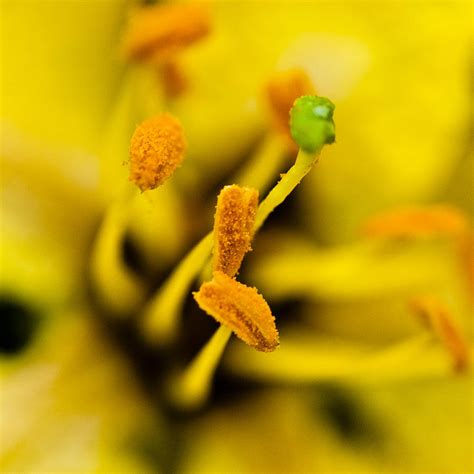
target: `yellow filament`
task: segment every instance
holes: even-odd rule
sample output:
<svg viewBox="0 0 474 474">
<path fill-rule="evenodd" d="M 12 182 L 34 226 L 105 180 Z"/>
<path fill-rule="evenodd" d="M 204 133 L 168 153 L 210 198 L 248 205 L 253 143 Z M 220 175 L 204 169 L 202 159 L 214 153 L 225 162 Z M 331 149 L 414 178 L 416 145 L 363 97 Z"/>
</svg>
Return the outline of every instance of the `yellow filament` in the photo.
<svg viewBox="0 0 474 474">
<path fill-rule="evenodd" d="M 288 152 L 285 140 L 280 134 L 268 133 L 264 138 L 255 153 L 234 178 L 233 181 L 235 184 L 249 187 L 257 189 L 261 195 L 266 193 L 281 171 L 288 161 Z"/>
<path fill-rule="evenodd" d="M 166 345 L 172 342 L 177 335 L 179 322 L 178 317 L 182 307 L 184 297 L 194 279 L 207 261 L 213 246 L 213 237 L 211 232 L 194 247 L 180 263 L 168 279 L 154 296 L 146 307 L 142 317 L 143 336 L 151 343 L 158 343 Z"/>
<path fill-rule="evenodd" d="M 318 153 L 314 154 L 307 153 L 300 149 L 294 165 L 289 169 L 287 173 L 281 175 L 281 179 L 269 193 L 264 200 L 260 204 L 256 216 L 254 230 L 255 233 L 263 224 L 273 210 L 280 205 L 297 186 L 303 178 L 307 175 L 314 165 Z"/>
<path fill-rule="evenodd" d="M 169 395 L 172 402 L 177 406 L 184 409 L 195 409 L 201 406 L 208 397 L 211 387 L 212 378 L 224 351 L 231 334 L 230 328 L 221 325 L 216 331 L 208 342 L 200 351 L 183 373 L 175 377 L 170 384 L 170 391 Z"/>
<path fill-rule="evenodd" d="M 234 345 L 226 354 L 224 362 L 226 370 L 243 377 L 261 382 L 281 384 L 311 384 L 329 381 L 353 380 L 379 384 L 381 380 L 388 381 L 431 379 L 437 376 L 446 376 L 446 359 L 444 351 L 432 343 L 433 338 L 432 334 L 423 333 L 380 348 L 326 338 L 317 338 L 312 334 L 299 333 L 285 335 L 285 351 L 276 351 L 263 358 L 243 345 Z"/>
<path fill-rule="evenodd" d="M 126 315 L 142 303 L 145 295 L 145 289 L 142 281 L 125 267 L 122 261 L 122 242 L 128 217 L 128 208 L 123 202 L 117 202 L 108 210 L 103 220 L 94 244 L 91 259 L 91 277 L 94 283 L 94 288 L 100 301 L 105 308 L 117 315 Z"/>
</svg>

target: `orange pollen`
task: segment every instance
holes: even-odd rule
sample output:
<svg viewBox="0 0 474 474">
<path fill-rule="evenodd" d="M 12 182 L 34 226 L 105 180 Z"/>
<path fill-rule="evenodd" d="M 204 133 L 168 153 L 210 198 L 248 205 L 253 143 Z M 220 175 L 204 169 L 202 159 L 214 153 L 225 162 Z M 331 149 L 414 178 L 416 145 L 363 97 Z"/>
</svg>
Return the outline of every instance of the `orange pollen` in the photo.
<svg viewBox="0 0 474 474">
<path fill-rule="evenodd" d="M 213 270 L 222 272 L 231 277 L 237 274 L 245 254 L 251 250 L 251 243 L 256 212 L 258 207 L 258 191 L 254 189 L 232 185 L 223 187 L 218 197 L 215 216 L 214 229 Z"/>
<path fill-rule="evenodd" d="M 130 147 L 130 170 L 129 179 L 133 182 L 143 191 L 154 189 L 165 182 L 182 162 L 185 153 L 186 143 L 182 126 L 178 119 L 167 113 L 164 113 L 146 120 L 137 127 L 132 137 Z"/>
<path fill-rule="evenodd" d="M 470 355 L 468 345 L 458 328 L 454 324 L 452 316 L 440 301 L 433 297 L 427 296 L 421 296 L 411 300 L 411 307 L 417 314 L 426 328 L 432 330 L 445 346 L 453 358 L 454 368 L 455 372 L 462 372 L 466 370 L 469 364 Z"/>
<path fill-rule="evenodd" d="M 125 55 L 129 58 L 137 60 L 147 59 L 162 54 L 174 53 L 206 36 L 210 30 L 210 19 L 208 13 L 201 5 L 193 4 L 157 4 L 159 5 L 142 7 L 134 11 L 131 17 L 128 29 L 125 34 L 124 45 Z"/>
<path fill-rule="evenodd" d="M 423 207 L 409 207 L 397 209 L 369 218 L 365 223 L 362 230 L 364 234 L 370 237 L 400 238 L 423 237 L 429 237 L 439 235 L 444 235 L 456 237 L 461 236 L 467 232 L 469 227 L 469 222 L 467 217 L 459 210 L 453 207 L 446 205 L 435 205 Z"/>
<path fill-rule="evenodd" d="M 202 284 L 198 292 L 192 293 L 201 309 L 213 317 L 220 323 L 227 326 L 242 340 L 250 346 L 261 352 L 271 352 L 279 346 L 279 338 L 275 323 L 275 319 L 266 301 L 256 290 L 238 282 L 221 271 L 216 271 L 213 275 L 213 280 Z"/>
<path fill-rule="evenodd" d="M 268 83 L 266 90 L 267 99 L 270 105 L 275 126 L 278 131 L 288 137 L 292 141 L 289 129 L 289 113 L 296 99 L 301 96 L 315 94 L 315 89 L 309 77 L 305 71 L 301 69 L 292 69 L 275 73 Z"/>
</svg>

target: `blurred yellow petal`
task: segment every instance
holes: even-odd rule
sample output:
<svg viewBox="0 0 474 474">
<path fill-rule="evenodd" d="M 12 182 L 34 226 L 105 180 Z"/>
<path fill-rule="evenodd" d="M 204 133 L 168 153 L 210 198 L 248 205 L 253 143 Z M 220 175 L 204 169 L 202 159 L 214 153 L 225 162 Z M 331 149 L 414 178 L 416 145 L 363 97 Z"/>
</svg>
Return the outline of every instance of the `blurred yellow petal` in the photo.
<svg viewBox="0 0 474 474">
<path fill-rule="evenodd" d="M 112 2 L 50 2 L 42 0 L 31 2 L 24 0 L 6 0 L 2 6 L 2 115 L 5 120 L 34 138 L 67 146 L 79 147 L 88 151 L 95 150 L 102 131 L 103 125 L 115 94 L 122 69 L 117 52 L 117 39 L 123 18 L 125 1 L 119 0 Z"/>
<path fill-rule="evenodd" d="M 131 472 L 130 469 L 142 472 L 156 472 L 157 466 L 148 463 L 143 453 L 150 448 L 145 444 L 154 445 L 159 450 L 161 425 L 159 419 L 146 402 L 144 395 L 130 365 L 113 344 L 106 342 L 102 336 L 102 330 L 87 312 L 79 310 L 57 315 L 40 327 L 34 342 L 21 357 L 12 360 L 2 357 L 0 361 L 1 371 L 0 385 L 2 393 L 1 402 L 2 421 L 9 430 L 2 435 L 2 446 L 0 452 L 0 464 L 5 472 L 104 472 L 122 465 L 118 472 Z"/>
</svg>

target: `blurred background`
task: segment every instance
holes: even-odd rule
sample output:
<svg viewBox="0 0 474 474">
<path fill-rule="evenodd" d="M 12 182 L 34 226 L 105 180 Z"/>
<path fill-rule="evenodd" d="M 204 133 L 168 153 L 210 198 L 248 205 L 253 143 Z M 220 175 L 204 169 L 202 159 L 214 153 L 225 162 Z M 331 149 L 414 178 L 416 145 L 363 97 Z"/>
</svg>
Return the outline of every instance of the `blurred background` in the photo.
<svg viewBox="0 0 474 474">
<path fill-rule="evenodd" d="M 5 473 L 148 473 L 473 473 L 472 303 L 473 299 L 472 215 L 472 5 L 466 1 L 236 1 L 192 2 L 193 7 L 208 14 L 209 32 L 193 44 L 172 46 L 164 59 L 128 56 L 124 48 L 135 23 L 137 31 L 177 29 L 194 22 L 189 13 L 141 24 L 139 12 L 156 8 L 155 3 L 114 0 L 1 0 L 1 94 L 0 467 Z M 277 127 L 267 86 L 279 73 L 292 70 L 304 71 L 318 93 L 335 102 L 336 143 L 325 148 L 310 175 L 270 218 L 256 237 L 238 279 L 260 289 L 275 314 L 281 345 L 273 354 L 260 354 L 232 336 L 219 364 L 207 398 L 192 410 L 183 408 L 173 397 L 173 374 L 183 371 L 218 326 L 196 306 L 189 290 L 181 300 L 179 332 L 172 344 L 150 343 L 142 323 L 143 310 L 192 246 L 212 228 L 216 197 L 221 187 L 247 177 L 261 183 L 262 197 L 295 160 Z M 188 144 L 186 160 L 170 181 L 156 190 L 140 195 L 128 181 L 128 146 L 137 123 L 164 110 L 181 119 Z M 410 303 L 420 298 L 431 303 L 418 308 L 431 324 L 423 324 Z"/>
</svg>

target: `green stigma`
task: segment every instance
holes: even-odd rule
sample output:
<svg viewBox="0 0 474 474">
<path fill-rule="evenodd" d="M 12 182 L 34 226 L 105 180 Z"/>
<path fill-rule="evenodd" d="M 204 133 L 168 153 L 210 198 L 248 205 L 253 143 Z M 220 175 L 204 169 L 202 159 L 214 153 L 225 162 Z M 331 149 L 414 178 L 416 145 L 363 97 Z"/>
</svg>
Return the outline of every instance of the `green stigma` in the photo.
<svg viewBox="0 0 474 474">
<path fill-rule="evenodd" d="M 329 99 L 323 97 L 313 96 L 302 96 L 295 101 L 290 113 L 290 127 L 291 135 L 300 148 L 306 152 L 313 153 L 317 151 L 325 144 L 330 144 L 334 142 L 335 138 L 335 126 L 332 118 L 335 106 Z"/>
</svg>

